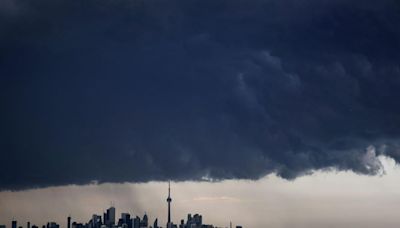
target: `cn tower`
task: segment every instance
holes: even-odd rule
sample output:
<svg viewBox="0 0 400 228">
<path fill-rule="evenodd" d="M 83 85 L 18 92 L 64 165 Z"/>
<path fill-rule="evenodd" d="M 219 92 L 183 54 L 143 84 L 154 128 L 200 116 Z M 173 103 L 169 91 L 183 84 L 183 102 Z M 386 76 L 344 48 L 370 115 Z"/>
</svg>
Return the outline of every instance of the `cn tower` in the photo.
<svg viewBox="0 0 400 228">
<path fill-rule="evenodd" d="M 168 204 L 168 217 L 167 228 L 171 227 L 171 216 L 170 205 L 172 200 L 170 196 L 170 182 L 169 180 L 168 187 L 168 196 L 167 200 Z"/>
</svg>

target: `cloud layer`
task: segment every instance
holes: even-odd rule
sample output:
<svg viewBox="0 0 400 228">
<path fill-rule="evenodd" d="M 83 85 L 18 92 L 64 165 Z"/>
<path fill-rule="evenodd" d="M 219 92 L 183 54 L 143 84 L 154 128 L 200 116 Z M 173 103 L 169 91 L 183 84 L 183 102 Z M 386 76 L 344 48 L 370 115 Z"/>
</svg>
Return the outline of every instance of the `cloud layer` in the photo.
<svg viewBox="0 0 400 228">
<path fill-rule="evenodd" d="M 360 1 L 227 0 L 138 0 L 37 1 L 10 0 L 0 3 L 0 114 L 1 189 L 20 189 L 53 185 L 82 184 L 92 182 L 139 182 L 153 180 L 256 179 L 272 172 L 290 179 L 317 169 L 333 168 L 371 174 L 380 173 L 381 166 L 376 156 L 382 153 L 399 161 L 400 106 L 400 57 L 399 4 L 395 1 Z"/>
</svg>

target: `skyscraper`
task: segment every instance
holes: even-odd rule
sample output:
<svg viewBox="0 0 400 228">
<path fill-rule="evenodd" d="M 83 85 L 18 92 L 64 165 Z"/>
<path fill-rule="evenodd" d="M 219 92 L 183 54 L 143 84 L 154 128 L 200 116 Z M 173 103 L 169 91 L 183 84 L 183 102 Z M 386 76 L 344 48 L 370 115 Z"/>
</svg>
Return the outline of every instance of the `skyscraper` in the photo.
<svg viewBox="0 0 400 228">
<path fill-rule="evenodd" d="M 67 221 L 67 228 L 71 228 L 71 218 L 72 217 L 68 216 Z"/>
<path fill-rule="evenodd" d="M 107 209 L 105 216 L 106 216 L 104 220 L 105 220 L 105 224 L 109 227 L 110 227 L 115 224 L 115 208 L 113 207 L 109 207 L 111 208 Z"/>
<path fill-rule="evenodd" d="M 170 196 L 170 181 L 168 184 L 168 196 L 167 200 L 168 204 L 168 217 L 167 228 L 168 228 L 172 227 L 171 220 L 171 216 L 170 205 L 172 200 Z"/>
<path fill-rule="evenodd" d="M 140 223 L 140 227 L 148 227 L 148 217 L 146 213 L 143 217 L 142 221 Z"/>
<path fill-rule="evenodd" d="M 130 214 L 128 213 L 121 213 L 122 224 L 123 223 L 128 224 L 128 223 L 130 219 Z"/>
<path fill-rule="evenodd" d="M 133 227 L 136 228 L 140 228 L 140 221 L 141 221 L 140 217 L 136 216 L 136 217 L 133 221 Z"/>
</svg>

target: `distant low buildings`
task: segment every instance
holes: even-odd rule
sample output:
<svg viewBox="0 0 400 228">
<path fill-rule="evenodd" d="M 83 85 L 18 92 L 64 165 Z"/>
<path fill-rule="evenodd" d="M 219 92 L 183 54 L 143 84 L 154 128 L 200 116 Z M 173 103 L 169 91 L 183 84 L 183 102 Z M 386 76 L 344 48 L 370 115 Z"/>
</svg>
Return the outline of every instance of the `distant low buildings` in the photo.
<svg viewBox="0 0 400 228">
<path fill-rule="evenodd" d="M 59 228 L 59 225 L 55 222 L 48 222 L 46 228 Z"/>
</svg>

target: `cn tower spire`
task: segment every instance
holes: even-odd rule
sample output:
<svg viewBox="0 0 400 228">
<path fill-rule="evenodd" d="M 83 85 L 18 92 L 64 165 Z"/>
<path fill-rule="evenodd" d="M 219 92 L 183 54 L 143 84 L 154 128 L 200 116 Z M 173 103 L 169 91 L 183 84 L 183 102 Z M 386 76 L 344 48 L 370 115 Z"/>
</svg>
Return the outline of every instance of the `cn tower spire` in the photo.
<svg viewBox="0 0 400 228">
<path fill-rule="evenodd" d="M 170 196 L 170 180 L 168 183 L 168 196 L 167 200 L 168 204 L 168 219 L 167 228 L 171 227 L 171 217 L 170 204 L 172 200 Z"/>
</svg>

